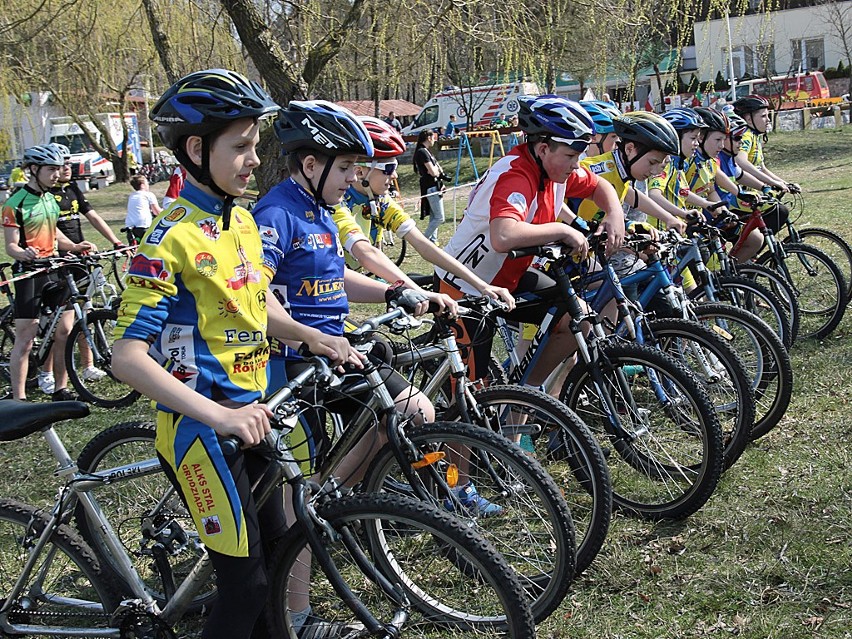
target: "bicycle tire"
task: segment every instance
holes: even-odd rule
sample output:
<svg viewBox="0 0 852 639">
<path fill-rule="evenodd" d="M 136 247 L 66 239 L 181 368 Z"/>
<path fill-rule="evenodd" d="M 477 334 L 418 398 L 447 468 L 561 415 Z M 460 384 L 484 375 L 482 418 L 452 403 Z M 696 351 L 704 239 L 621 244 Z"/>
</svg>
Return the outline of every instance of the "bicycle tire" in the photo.
<svg viewBox="0 0 852 639">
<path fill-rule="evenodd" d="M 845 278 L 847 286 L 847 304 L 852 298 L 852 246 L 838 234 L 828 229 L 820 227 L 808 227 L 796 230 L 800 242 L 818 248 L 828 255 L 837 264 Z M 785 245 L 791 243 L 789 236 L 785 241 Z"/>
<path fill-rule="evenodd" d="M 720 275 L 716 278 L 717 300 L 710 300 L 703 289 L 696 289 L 689 293 L 689 298 L 698 303 L 720 302 L 743 308 L 757 315 L 767 323 L 781 339 L 788 351 L 792 346 L 793 342 L 792 327 L 783 302 L 771 291 L 759 283 L 745 277 Z"/>
<path fill-rule="evenodd" d="M 129 269 L 130 262 L 132 258 L 132 253 L 126 252 L 116 256 L 110 260 L 110 267 L 108 273 L 108 281 L 115 287 L 119 294 L 126 289 L 124 279 Z"/>
<path fill-rule="evenodd" d="M 447 457 L 434 463 L 431 468 L 445 477 L 456 464 L 473 484 L 481 496 L 504 509 L 499 515 L 483 516 L 466 510 L 455 514 L 476 530 L 501 553 L 518 575 L 531 601 L 532 614 L 540 622 L 556 609 L 565 596 L 574 574 L 576 552 L 574 528 L 570 511 L 558 487 L 540 464 L 502 436 L 474 425 L 455 422 L 436 422 L 408 429 L 406 439 L 421 453 L 443 453 Z M 392 489 L 389 484 L 412 491 L 390 445 L 386 445 L 374 457 L 362 482 L 363 492 L 372 493 Z M 447 494 L 423 471 L 422 491 L 429 494 L 431 503 L 440 508 L 447 508 Z"/>
<path fill-rule="evenodd" d="M 62 626 L 79 630 L 79 636 L 83 636 L 86 630 L 111 628 L 111 614 L 116 608 L 119 602 L 115 586 L 101 570 L 97 557 L 81 538 L 68 526 L 63 524 L 56 528 L 39 557 L 39 561 L 23 590 L 24 603 L 14 603 L 12 609 L 3 615 L 0 624 L 23 624 L 48 627 Z M 5 604 L 17 578 L 21 575 L 30 550 L 38 535 L 45 530 L 49 517 L 40 509 L 11 499 L 0 499 L 0 596 Z M 27 636 L 38 635 L 36 631 Z"/>
<path fill-rule="evenodd" d="M 479 408 L 478 414 L 483 416 L 484 423 L 476 424 L 501 433 L 503 424 L 501 417 L 509 409 L 515 415 L 522 415 L 527 418 L 526 423 L 533 423 L 541 427 L 540 433 L 531 435 L 534 456 L 558 485 L 568 504 L 575 530 L 576 555 L 575 576 L 586 570 L 600 551 L 607 536 L 612 514 L 612 487 L 606 460 L 598 443 L 582 420 L 562 403 L 543 392 L 515 385 L 485 387 L 473 393 L 473 400 Z M 444 414 L 444 420 L 453 421 L 459 418 L 457 406 Z M 471 418 L 476 420 L 478 415 L 471 414 Z"/>
<path fill-rule="evenodd" d="M 86 312 L 85 320 L 95 346 L 93 351 L 94 365 L 107 374 L 104 378 L 94 381 L 83 380 L 82 374 L 84 367 L 80 342 L 88 344 L 85 338 L 80 321 L 76 322 L 71 330 L 66 344 L 65 357 L 69 379 L 82 400 L 103 408 L 123 408 L 131 405 L 140 397 L 140 393 L 114 376 L 111 370 L 111 361 L 113 340 L 113 331 L 117 317 L 116 311 L 109 309 L 99 309 Z"/>
<path fill-rule="evenodd" d="M 830 257 L 820 250 L 806 244 L 791 243 L 783 246 L 786 256 L 783 261 L 790 275 L 789 282 L 795 291 L 799 304 L 802 325 L 800 329 L 804 337 L 824 338 L 834 331 L 843 318 L 847 304 L 846 291 L 847 286 L 839 267 Z M 777 261 L 773 255 L 766 253 L 757 259 L 758 263 L 780 271 Z"/>
<path fill-rule="evenodd" d="M 338 533 L 333 541 L 327 534 L 323 539 L 337 569 L 360 600 L 380 622 L 387 624 L 398 605 L 376 587 L 358 566 L 342 539 L 349 538 L 380 573 L 400 587 L 411 603 L 409 618 L 397 636 L 413 637 L 504 637 L 518 639 L 534 639 L 535 629 L 525 593 L 516 576 L 503 559 L 475 530 L 450 515 L 422 502 L 395 495 L 355 495 L 322 502 L 316 506 L 317 514 Z M 289 609 L 300 596 L 309 599 L 313 615 L 331 622 L 352 623 L 355 617 L 334 592 L 319 567 L 309 568 L 306 562 L 313 556 L 301 531 L 292 529 L 276 546 L 270 569 L 270 602 L 267 608 L 271 635 L 298 639 Z M 307 573 L 311 575 L 308 586 L 298 577 Z M 476 584 L 475 595 L 465 584 Z"/>
<path fill-rule="evenodd" d="M 736 351 L 745 365 L 754 392 L 756 409 L 755 420 L 751 430 L 751 441 L 755 440 L 765 435 L 776 426 L 784 416 L 792 397 L 794 383 L 792 366 L 789 354 L 777 336 L 766 323 L 752 313 L 726 304 L 703 304 L 693 307 L 692 312 L 696 319 L 707 324 L 726 339 Z"/>
<path fill-rule="evenodd" d="M 613 486 L 613 503 L 622 510 L 648 520 L 681 519 L 696 512 L 710 499 L 717 485 L 722 471 L 723 451 L 721 430 L 710 400 L 699 383 L 683 365 L 658 350 L 638 344 L 610 343 L 601 348 L 600 360 L 594 364 L 604 377 L 599 387 L 589 366 L 575 366 L 561 389 L 560 399 L 576 412 L 598 438 L 604 450 L 615 450 L 607 459 Z M 616 434 L 600 405 L 598 390 L 608 393 L 626 431 L 633 436 L 632 441 Z M 663 386 L 668 402 L 661 407 L 656 391 Z M 629 418 L 632 424 L 624 425 L 625 418 Z"/>
<path fill-rule="evenodd" d="M 172 596 L 175 585 L 180 584 L 204 553 L 192 520 L 183 503 L 164 473 L 160 471 L 153 475 L 120 474 L 91 492 L 111 524 L 150 594 L 162 605 Z M 96 435 L 82 450 L 77 461 L 78 468 L 85 473 L 98 472 L 157 457 L 154 445 L 156 427 L 153 422 L 133 421 L 114 425 Z M 102 561 L 105 568 L 117 575 L 118 570 L 109 550 L 96 533 L 83 507 L 79 504 L 75 511 L 75 524 L 81 535 Z M 198 594 L 187 608 L 188 612 L 198 612 L 212 604 L 216 595 L 215 584 L 211 583 L 210 590 Z"/>
<path fill-rule="evenodd" d="M 722 337 L 710 329 L 694 321 L 674 318 L 662 318 L 646 322 L 656 346 L 686 366 L 702 384 L 713 402 L 722 430 L 724 450 L 723 470 L 730 468 L 740 457 L 751 440 L 751 431 L 755 418 L 755 398 L 744 363 Z M 700 354 L 695 352 L 695 347 L 700 350 Z"/>
<path fill-rule="evenodd" d="M 400 267 L 406 256 L 408 243 L 404 238 L 395 237 L 391 231 L 387 230 L 382 234 L 381 247 L 382 252 L 396 265 Z"/>
<path fill-rule="evenodd" d="M 760 282 L 771 291 L 786 305 L 794 341 L 798 336 L 800 331 L 801 313 L 798 300 L 792 287 L 781 273 L 765 266 L 754 262 L 738 265 L 736 270 L 738 275 Z"/>
</svg>

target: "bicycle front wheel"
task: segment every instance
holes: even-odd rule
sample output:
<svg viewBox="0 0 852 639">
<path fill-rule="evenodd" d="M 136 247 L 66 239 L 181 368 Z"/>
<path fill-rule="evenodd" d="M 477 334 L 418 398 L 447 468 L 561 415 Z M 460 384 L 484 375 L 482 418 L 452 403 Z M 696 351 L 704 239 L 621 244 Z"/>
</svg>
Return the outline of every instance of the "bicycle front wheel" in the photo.
<svg viewBox="0 0 852 639">
<path fill-rule="evenodd" d="M 171 598 L 177 585 L 182 582 L 205 552 L 191 518 L 178 494 L 163 472 L 157 467 L 154 472 L 141 472 L 138 463 L 157 458 L 154 446 L 155 426 L 152 422 L 127 422 L 113 426 L 95 436 L 83 449 L 77 461 L 80 472 L 98 472 L 110 475 L 110 480 L 92 490 L 92 494 L 116 532 L 134 567 L 140 575 L 150 593 L 161 605 Z M 117 572 L 116 561 L 90 521 L 84 508 L 78 504 L 75 515 L 78 530 L 108 568 Z M 193 599 L 190 610 L 197 611 L 213 602 L 216 592 L 213 581 Z M 107 471 L 124 468 L 111 473 Z"/>
<path fill-rule="evenodd" d="M 786 255 L 783 266 L 779 264 L 774 255 L 767 253 L 758 258 L 759 263 L 784 273 L 793 289 L 799 303 L 801 319 L 800 330 L 803 336 L 821 339 L 830 334 L 840 323 L 844 315 L 847 303 L 846 290 L 846 282 L 840 269 L 832 259 L 820 250 L 806 244 L 785 244 L 783 248 Z"/>
<path fill-rule="evenodd" d="M 607 536 L 612 512 L 612 487 L 605 458 L 596 440 L 579 417 L 562 403 L 540 391 L 514 385 L 488 387 L 474 392 L 472 398 L 476 407 L 471 407 L 471 419 L 479 425 L 509 437 L 514 433 L 528 431 L 531 437 L 520 440 L 522 447 L 529 445 L 538 461 L 557 484 L 569 507 L 576 534 L 576 559 L 575 574 L 579 574 L 587 568 L 598 554 Z M 456 406 L 444 416 L 449 420 L 459 419 Z"/>
<path fill-rule="evenodd" d="M 14 585 L 23 572 L 31 550 L 47 524 L 47 517 L 39 510 L 14 500 L 0 499 L 0 601 L 11 608 L 0 616 L 0 626 L 14 635 L 23 625 L 29 629 L 19 634 L 40 635 L 39 629 L 60 627 L 77 632 L 76 636 L 86 636 L 86 630 L 102 632 L 111 627 L 111 614 L 118 604 L 113 585 L 101 571 L 96 556 L 72 529 L 65 525 L 59 526 L 52 534 L 46 546 L 41 552 L 21 592 L 9 602 Z"/>
<path fill-rule="evenodd" d="M 828 229 L 819 227 L 808 227 L 796 230 L 800 242 L 816 247 L 830 257 L 838 266 L 846 282 L 847 304 L 852 298 L 852 247 L 838 234 Z M 787 237 L 785 246 L 790 243 Z"/>
<path fill-rule="evenodd" d="M 561 399 L 578 414 L 597 437 L 604 451 L 615 450 L 607 459 L 613 486 L 613 503 L 628 512 L 650 520 L 683 518 L 695 512 L 707 502 L 717 486 L 722 471 L 723 451 L 721 430 L 712 405 L 706 393 L 692 375 L 680 364 L 660 351 L 636 344 L 610 344 L 602 348 L 601 359 L 592 366 L 576 366 L 563 385 Z"/>
<path fill-rule="evenodd" d="M 132 405 L 139 398 L 140 393 L 116 378 L 111 371 L 112 346 L 114 341 L 114 330 L 117 317 L 116 312 L 110 309 L 101 309 L 86 312 L 85 322 L 89 333 L 88 339 L 80 321 L 76 322 L 69 335 L 66 346 L 65 357 L 69 379 L 83 401 L 105 408 L 120 408 Z M 94 378 L 86 370 L 90 365 L 105 374 Z"/>
<path fill-rule="evenodd" d="M 420 482 L 416 487 L 410 485 L 391 446 L 387 445 L 376 455 L 363 481 L 364 492 L 396 492 L 428 500 L 439 508 L 453 511 L 494 546 L 518 574 L 532 602 L 532 612 L 537 622 L 545 618 L 562 602 L 573 577 L 575 565 L 575 533 L 570 511 L 558 487 L 540 464 L 499 434 L 470 424 L 440 422 L 409 429 L 405 437 L 425 459 L 435 460 L 418 471 Z M 454 491 L 466 486 L 474 487 L 478 495 L 465 502 Z"/>
<path fill-rule="evenodd" d="M 516 575 L 501 557 L 475 530 L 453 517 L 425 503 L 397 495 L 356 495 L 318 503 L 317 514 L 336 534 L 322 536 L 325 550 L 329 553 L 334 566 L 362 605 L 381 623 L 398 630 L 400 636 L 416 638 L 439 637 L 495 637 L 534 639 L 535 630 L 528 602 Z M 366 636 L 365 629 L 348 606 L 344 605 L 319 565 L 301 531 L 293 530 L 277 544 L 270 569 L 270 603 L 268 607 L 272 635 L 297 639 L 299 630 L 294 624 L 293 613 L 310 607 L 312 618 L 339 625 L 339 636 Z M 397 594 L 390 594 L 378 585 L 373 569 L 397 588 Z M 407 607 L 408 616 L 398 614 Z"/>
</svg>

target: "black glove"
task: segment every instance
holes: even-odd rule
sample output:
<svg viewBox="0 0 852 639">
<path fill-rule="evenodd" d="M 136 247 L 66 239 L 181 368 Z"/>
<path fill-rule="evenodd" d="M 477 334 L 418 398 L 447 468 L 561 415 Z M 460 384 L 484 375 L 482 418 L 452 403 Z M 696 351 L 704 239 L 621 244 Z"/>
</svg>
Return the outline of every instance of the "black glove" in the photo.
<svg viewBox="0 0 852 639">
<path fill-rule="evenodd" d="M 424 293 L 410 288 L 406 288 L 404 282 L 398 281 L 388 288 L 385 293 L 385 297 L 388 308 L 392 308 L 399 307 L 410 313 L 414 313 L 418 304 L 424 302 L 428 302 L 428 298 Z"/>
<path fill-rule="evenodd" d="M 737 198 L 741 200 L 750 204 L 756 204 L 760 199 L 759 195 L 755 193 L 741 190 L 737 195 Z"/>
<path fill-rule="evenodd" d="M 801 186 L 795 183 L 788 183 L 786 184 L 788 191 L 792 194 L 798 194 L 802 192 Z"/>
</svg>

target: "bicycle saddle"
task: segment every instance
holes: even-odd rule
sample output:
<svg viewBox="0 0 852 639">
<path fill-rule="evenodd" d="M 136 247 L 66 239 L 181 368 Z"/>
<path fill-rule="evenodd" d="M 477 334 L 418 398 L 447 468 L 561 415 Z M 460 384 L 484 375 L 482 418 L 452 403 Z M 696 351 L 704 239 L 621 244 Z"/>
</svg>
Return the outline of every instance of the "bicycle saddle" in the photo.
<svg viewBox="0 0 852 639">
<path fill-rule="evenodd" d="M 38 431 L 45 429 L 57 421 L 80 418 L 89 415 L 90 411 L 88 404 L 77 401 L 69 401 L 45 403 L 34 403 L 18 400 L 0 400 L 0 441 L 13 441 L 27 436 Z"/>
</svg>

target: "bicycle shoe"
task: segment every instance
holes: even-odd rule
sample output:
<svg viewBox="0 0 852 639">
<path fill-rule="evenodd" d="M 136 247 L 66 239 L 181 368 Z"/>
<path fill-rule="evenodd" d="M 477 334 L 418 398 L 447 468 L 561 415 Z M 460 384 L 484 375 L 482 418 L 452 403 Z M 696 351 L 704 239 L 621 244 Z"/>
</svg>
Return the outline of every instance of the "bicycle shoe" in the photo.
<svg viewBox="0 0 852 639">
<path fill-rule="evenodd" d="M 346 639 L 359 637 L 364 630 L 363 626 L 359 624 L 346 624 L 342 622 L 331 622 L 315 617 L 309 617 L 297 634 L 299 639 Z"/>
<path fill-rule="evenodd" d="M 37 378 L 38 387 L 45 395 L 52 395 L 55 389 L 55 379 L 52 372 L 39 372 Z"/>
<path fill-rule="evenodd" d="M 102 379 L 108 375 L 104 371 L 99 369 L 94 366 L 84 368 L 81 375 L 84 381 L 91 382 L 98 381 Z"/>
<path fill-rule="evenodd" d="M 79 397 L 74 393 L 67 388 L 61 388 L 63 389 L 56 390 L 51 396 L 52 401 L 56 402 L 61 401 L 79 401 Z"/>
<path fill-rule="evenodd" d="M 490 501 L 479 494 L 471 481 L 464 486 L 452 489 L 455 495 L 462 507 L 466 510 L 468 515 L 479 515 L 483 517 L 495 516 L 503 513 L 503 507 Z M 445 501 L 445 507 L 449 512 L 454 512 L 454 502 L 448 497 Z"/>
</svg>

